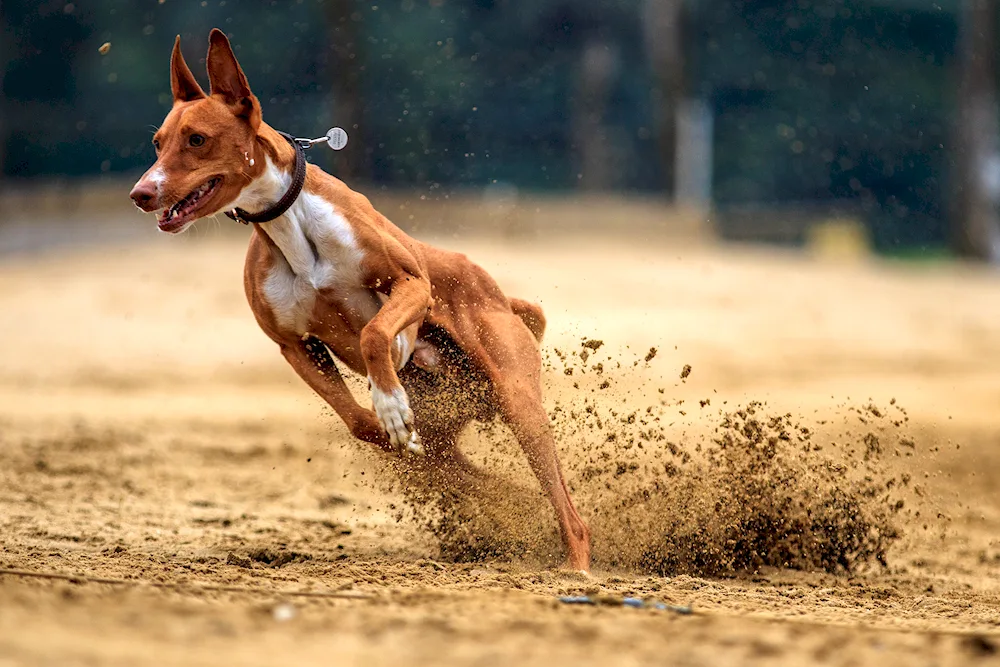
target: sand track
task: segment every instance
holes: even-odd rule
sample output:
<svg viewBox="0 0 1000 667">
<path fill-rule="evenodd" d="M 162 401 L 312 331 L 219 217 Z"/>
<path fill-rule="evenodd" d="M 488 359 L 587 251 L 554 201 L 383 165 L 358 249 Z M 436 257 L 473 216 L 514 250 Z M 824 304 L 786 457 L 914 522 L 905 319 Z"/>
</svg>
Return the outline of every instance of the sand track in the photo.
<svg viewBox="0 0 1000 667">
<path fill-rule="evenodd" d="M 717 578 L 662 576 L 602 564 L 593 581 L 551 567 L 559 556 L 544 552 L 511 561 L 443 563 L 435 539 L 412 520 L 402 492 L 386 482 L 385 464 L 366 452 L 288 369 L 254 323 L 241 293 L 242 243 L 198 235 L 117 247 L 4 260 L 0 275 L 0 569 L 78 575 L 72 582 L 0 574 L 0 664 L 266 664 L 309 660 L 353 664 L 541 664 L 555 660 L 624 664 L 666 660 L 680 664 L 868 664 L 892 659 L 905 664 L 970 664 L 997 651 L 1000 620 L 1000 425 L 1000 280 L 986 272 L 961 268 L 818 264 L 790 254 L 736 249 L 683 251 L 578 242 L 541 248 L 453 242 L 495 274 L 511 294 L 541 301 L 549 318 L 547 392 L 549 410 L 589 404 L 625 413 L 655 405 L 670 439 L 691 449 L 714 438 L 723 413 L 757 400 L 816 431 L 825 455 L 840 456 L 877 426 L 885 447 L 878 474 L 910 476 L 921 493 L 909 493 L 885 567 L 869 565 L 850 575 L 768 568 Z M 555 596 L 585 592 L 643 596 L 696 607 L 693 616 L 612 607 L 574 608 L 558 605 Z M 501 429 L 464 438 L 473 457 L 524 483 L 525 468 Z M 582 420 L 559 440 L 587 517 L 599 501 L 583 478 L 586 445 L 601 438 Z M 585 337 L 601 338 L 605 346 L 570 376 L 554 353 L 571 354 Z M 860 413 L 870 402 L 888 411 L 893 398 L 908 419 L 880 420 Z M 613 383 L 602 391 L 592 366 L 600 356 Z M 365 599 L 293 596 L 307 592 L 345 591 Z M 135 581 L 135 585 L 92 583 L 87 576 Z M 641 360 L 652 345 L 658 353 L 648 364 Z"/>
</svg>

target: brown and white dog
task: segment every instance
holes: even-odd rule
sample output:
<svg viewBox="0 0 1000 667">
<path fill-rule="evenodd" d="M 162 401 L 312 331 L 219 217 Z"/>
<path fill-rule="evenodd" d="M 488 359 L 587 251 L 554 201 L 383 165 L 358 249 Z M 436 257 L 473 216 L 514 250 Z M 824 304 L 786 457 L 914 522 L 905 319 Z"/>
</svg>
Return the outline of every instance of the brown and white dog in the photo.
<svg viewBox="0 0 1000 667">
<path fill-rule="evenodd" d="M 262 110 L 223 32 L 212 30 L 206 59 L 211 91 L 206 95 L 184 61 L 177 37 L 171 59 L 172 108 L 153 138 L 157 160 L 135 185 L 129 196 L 146 213 L 164 209 L 157 223 L 163 232 L 181 233 L 199 218 L 234 209 L 252 221 L 255 212 L 280 211 L 279 201 L 290 206 L 274 219 L 253 225 L 244 271 L 245 292 L 258 323 L 305 382 L 334 408 L 355 437 L 390 451 L 425 454 L 430 460 L 469 475 L 480 474 L 457 449 L 458 432 L 473 419 L 488 419 L 499 414 L 514 432 L 555 511 L 571 568 L 589 570 L 590 532 L 572 502 L 563 478 L 548 417 L 541 401 L 539 342 L 546 322 L 538 306 L 505 296 L 493 278 L 463 255 L 439 249 L 412 239 L 373 208 L 368 199 L 311 164 L 297 180 L 295 170 L 305 165 L 300 148 L 262 121 Z M 350 369 L 368 378 L 374 410 L 364 408 L 353 398 L 330 353 Z M 459 387 L 448 400 L 458 405 L 443 406 L 443 386 Z"/>
</svg>

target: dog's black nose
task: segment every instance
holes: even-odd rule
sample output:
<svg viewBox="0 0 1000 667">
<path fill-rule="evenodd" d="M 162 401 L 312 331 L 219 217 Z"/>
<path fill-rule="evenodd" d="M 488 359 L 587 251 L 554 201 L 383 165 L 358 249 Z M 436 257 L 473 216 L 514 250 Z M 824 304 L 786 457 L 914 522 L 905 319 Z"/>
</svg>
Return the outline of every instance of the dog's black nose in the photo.
<svg viewBox="0 0 1000 667">
<path fill-rule="evenodd" d="M 148 212 L 156 209 L 155 201 L 157 198 L 157 192 L 155 186 L 151 183 L 141 179 L 134 187 L 130 193 L 130 197 L 137 207 Z"/>
</svg>

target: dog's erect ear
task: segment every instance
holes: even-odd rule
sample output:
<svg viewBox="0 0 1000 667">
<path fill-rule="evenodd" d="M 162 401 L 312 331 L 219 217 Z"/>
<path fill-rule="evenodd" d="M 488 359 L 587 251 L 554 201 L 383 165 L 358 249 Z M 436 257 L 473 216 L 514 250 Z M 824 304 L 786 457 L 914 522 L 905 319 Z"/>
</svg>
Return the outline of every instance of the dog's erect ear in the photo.
<svg viewBox="0 0 1000 667">
<path fill-rule="evenodd" d="M 228 39 L 222 31 L 216 28 L 211 31 L 207 59 L 207 66 L 212 96 L 216 96 L 232 108 L 235 115 L 248 120 L 255 129 L 260 124 L 261 114 L 259 102 L 251 91 L 245 75 L 237 61 Z"/>
<path fill-rule="evenodd" d="M 171 87 L 173 95 L 175 101 L 190 101 L 205 98 L 205 94 L 186 63 L 181 52 L 180 43 L 180 34 L 176 38 L 171 58 Z"/>
</svg>

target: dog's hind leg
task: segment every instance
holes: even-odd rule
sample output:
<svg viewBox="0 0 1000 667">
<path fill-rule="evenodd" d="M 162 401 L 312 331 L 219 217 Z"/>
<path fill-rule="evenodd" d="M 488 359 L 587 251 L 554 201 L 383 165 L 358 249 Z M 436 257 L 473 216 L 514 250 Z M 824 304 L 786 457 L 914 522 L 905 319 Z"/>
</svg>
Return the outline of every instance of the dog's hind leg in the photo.
<svg viewBox="0 0 1000 667">
<path fill-rule="evenodd" d="M 589 571 L 590 553 L 590 531 L 573 504 L 562 473 L 549 420 L 542 403 L 541 386 L 541 359 L 533 334 L 518 315 L 507 312 L 492 311 L 478 315 L 475 329 L 482 334 L 474 341 L 467 341 L 462 347 L 476 362 L 491 382 L 493 398 L 502 417 L 514 433 L 545 493 L 554 507 L 568 558 L 568 565 L 573 569 Z"/>
</svg>

